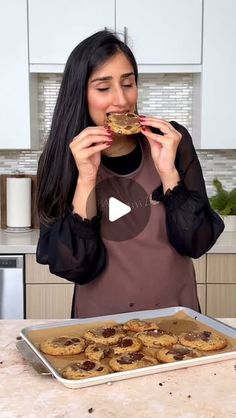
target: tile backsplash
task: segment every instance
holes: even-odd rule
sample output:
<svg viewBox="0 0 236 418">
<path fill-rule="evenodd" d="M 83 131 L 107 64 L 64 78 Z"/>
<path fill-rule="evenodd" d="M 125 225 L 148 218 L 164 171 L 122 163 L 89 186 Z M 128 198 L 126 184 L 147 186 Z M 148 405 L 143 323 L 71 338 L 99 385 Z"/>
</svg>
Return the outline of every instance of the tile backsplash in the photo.
<svg viewBox="0 0 236 418">
<path fill-rule="evenodd" d="M 194 74 L 149 74 L 147 75 L 141 75 L 139 81 L 139 96 L 138 109 L 140 114 L 152 114 L 168 120 L 175 120 L 184 125 L 192 134 L 193 104 L 193 92 Z M 207 192 L 210 197 L 214 192 L 212 182 L 213 178 L 217 176 L 223 183 L 224 187 L 228 190 L 236 186 L 236 149 L 234 150 L 198 150 L 197 152 L 202 166 L 204 177 L 206 182 Z M 59 89 L 61 80 L 61 74 L 38 74 L 38 109 L 40 144 L 41 150 L 49 132 L 52 115 Z M 20 173 L 35 174 L 37 170 L 38 159 L 41 153 L 39 150 L 6 151 L 0 150 L 0 174 Z"/>
</svg>

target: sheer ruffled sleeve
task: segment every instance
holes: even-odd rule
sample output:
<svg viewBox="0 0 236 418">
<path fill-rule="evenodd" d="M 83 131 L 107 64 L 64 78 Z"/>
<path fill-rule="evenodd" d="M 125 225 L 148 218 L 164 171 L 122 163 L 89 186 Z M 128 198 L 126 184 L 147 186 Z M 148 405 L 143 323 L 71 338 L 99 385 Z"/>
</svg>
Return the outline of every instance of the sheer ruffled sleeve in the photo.
<svg viewBox="0 0 236 418">
<path fill-rule="evenodd" d="M 40 235 L 37 247 L 36 256 L 37 262 L 43 264 L 48 264 L 51 273 L 81 285 L 87 283 L 93 279 L 104 269 L 106 261 L 106 250 L 99 233 L 100 221 L 99 216 L 95 217 L 91 220 L 84 220 L 78 215 L 69 212 L 65 218 L 56 222 L 51 225 L 45 225 L 41 224 L 40 229 Z"/>
<path fill-rule="evenodd" d="M 166 208 L 166 217 L 167 231 L 169 240 L 179 253 L 195 258 L 199 257 L 208 251 L 213 245 L 224 229 L 224 223 L 217 213 L 212 210 L 206 192 L 205 184 L 200 164 L 189 133 L 184 127 L 175 122 L 171 122 L 174 127 L 182 134 L 182 138 L 178 148 L 175 163 L 181 179 L 179 183 L 173 190 L 169 190 L 164 194 L 161 186 L 154 190 L 152 197 L 155 200 L 162 201 Z"/>
</svg>

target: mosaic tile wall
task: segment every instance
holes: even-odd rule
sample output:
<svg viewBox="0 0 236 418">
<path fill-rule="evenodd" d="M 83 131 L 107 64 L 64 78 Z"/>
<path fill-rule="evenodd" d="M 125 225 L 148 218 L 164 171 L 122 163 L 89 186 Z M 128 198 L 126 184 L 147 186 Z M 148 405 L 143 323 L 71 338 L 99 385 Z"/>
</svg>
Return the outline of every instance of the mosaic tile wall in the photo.
<svg viewBox="0 0 236 418">
<path fill-rule="evenodd" d="M 138 108 L 140 113 L 157 115 L 168 120 L 175 120 L 187 127 L 192 132 L 193 74 L 155 74 L 140 76 L 139 85 L 139 99 Z M 199 150 L 198 154 L 202 167 L 204 176 L 206 183 L 208 195 L 211 196 L 214 192 L 212 185 L 213 178 L 217 176 L 222 180 L 224 187 L 228 190 L 236 186 L 236 150 L 218 150 L 214 151 L 210 150 Z M 40 74 L 38 77 L 38 95 L 39 117 L 40 145 L 41 150 L 47 137 L 53 111 L 61 80 L 61 74 Z M 30 174 L 35 174 L 37 169 L 37 164 L 41 151 L 4 151 L 0 150 L 0 174 L 10 174 L 18 172 Z"/>
</svg>

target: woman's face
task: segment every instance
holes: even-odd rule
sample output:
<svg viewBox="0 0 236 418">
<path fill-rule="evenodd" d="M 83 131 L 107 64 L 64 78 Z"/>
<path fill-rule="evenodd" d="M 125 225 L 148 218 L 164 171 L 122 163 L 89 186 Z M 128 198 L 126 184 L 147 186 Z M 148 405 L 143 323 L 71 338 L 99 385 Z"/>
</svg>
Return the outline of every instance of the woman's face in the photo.
<svg viewBox="0 0 236 418">
<path fill-rule="evenodd" d="M 107 113 L 119 113 L 134 112 L 136 108 L 137 98 L 137 87 L 133 68 L 130 62 L 122 52 L 118 52 L 100 67 L 94 71 L 88 81 L 88 88 L 87 92 L 88 108 L 90 116 L 94 123 L 99 126 L 103 125 Z"/>
</svg>

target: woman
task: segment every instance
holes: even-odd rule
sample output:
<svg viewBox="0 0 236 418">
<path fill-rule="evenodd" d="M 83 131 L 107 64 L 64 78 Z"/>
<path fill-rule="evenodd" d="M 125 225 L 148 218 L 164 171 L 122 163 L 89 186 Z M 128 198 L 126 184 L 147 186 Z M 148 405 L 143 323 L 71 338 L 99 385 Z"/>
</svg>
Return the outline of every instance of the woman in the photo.
<svg viewBox="0 0 236 418">
<path fill-rule="evenodd" d="M 141 134 L 126 136 L 115 134 L 104 126 L 107 113 L 137 112 L 137 65 L 131 50 L 110 31 L 100 31 L 80 43 L 72 52 L 67 62 L 53 118 L 49 137 L 39 162 L 38 175 L 38 210 L 41 222 L 40 235 L 37 250 L 37 262 L 48 265 L 51 272 L 75 283 L 72 316 L 80 318 L 181 305 L 199 310 L 194 270 L 191 258 L 199 257 L 211 248 L 224 228 L 223 222 L 210 208 L 200 165 L 188 131 L 176 122 L 168 122 L 157 117 L 140 116 Z M 122 238 L 114 239 L 106 234 L 107 222 L 104 205 L 98 204 L 105 196 L 112 196 L 118 189 L 121 202 L 126 202 L 135 198 L 137 183 L 150 195 L 148 221 L 140 232 L 128 235 L 134 226 L 131 218 L 125 218 L 121 228 Z"/>
</svg>

